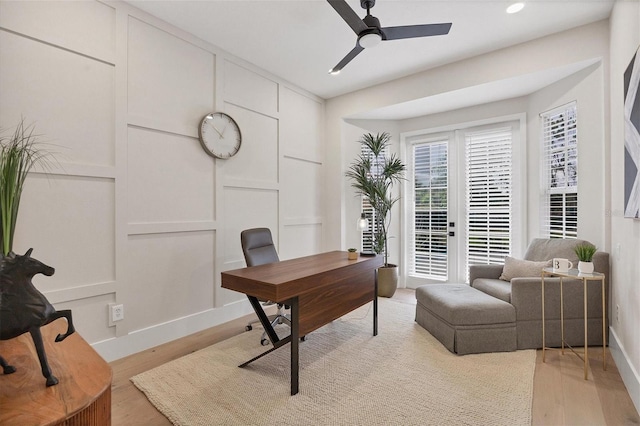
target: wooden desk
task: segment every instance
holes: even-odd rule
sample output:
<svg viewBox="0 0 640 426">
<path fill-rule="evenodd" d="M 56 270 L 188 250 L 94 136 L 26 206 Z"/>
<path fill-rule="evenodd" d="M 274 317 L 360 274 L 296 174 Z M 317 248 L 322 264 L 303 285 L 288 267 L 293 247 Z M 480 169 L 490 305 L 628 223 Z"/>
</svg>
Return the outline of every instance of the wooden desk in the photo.
<svg viewBox="0 0 640 426">
<path fill-rule="evenodd" d="M 111 425 L 111 385 L 112 375 L 111 368 L 77 332 L 71 335 L 61 342 L 54 342 L 56 335 L 66 330 L 66 321 L 58 320 L 41 328 L 48 359 L 53 373 L 60 381 L 57 385 L 46 387 L 34 345 L 28 332 L 11 340 L 0 341 L 0 352 L 10 365 L 16 366 L 17 371 L 8 375 L 0 375 L 0 425 L 63 425 L 68 426 Z"/>
<path fill-rule="evenodd" d="M 299 338 L 373 300 L 374 313 L 373 326 L 373 336 L 377 335 L 377 270 L 383 263 L 381 256 L 369 257 L 360 257 L 355 260 L 348 260 L 346 252 L 334 251 L 326 253 L 246 268 L 222 272 L 222 287 L 246 294 L 273 344 L 273 348 L 239 366 L 243 367 L 286 344 L 291 342 L 291 395 L 298 394 L 299 360 Z M 258 299 L 291 305 L 291 335 L 283 339 L 279 339 L 268 319 Z"/>
</svg>

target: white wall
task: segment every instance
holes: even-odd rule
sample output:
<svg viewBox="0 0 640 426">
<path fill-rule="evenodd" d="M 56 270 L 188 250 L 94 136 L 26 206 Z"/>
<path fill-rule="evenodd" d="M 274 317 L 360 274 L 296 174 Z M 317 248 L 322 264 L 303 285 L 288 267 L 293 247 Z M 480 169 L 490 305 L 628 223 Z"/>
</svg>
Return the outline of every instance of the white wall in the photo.
<svg viewBox="0 0 640 426">
<path fill-rule="evenodd" d="M 282 259 L 319 252 L 323 245 L 324 101 L 227 53 L 121 2 L 44 2 L 1 1 L 0 12 L 0 126 L 11 129 L 23 115 L 51 145 L 58 163 L 49 175 L 31 173 L 26 184 L 14 243 L 16 253 L 34 247 L 34 256 L 57 269 L 54 277 L 38 277 L 33 281 L 58 309 L 72 308 L 77 331 L 109 361 L 220 323 L 252 311 L 244 295 L 220 288 L 220 272 L 244 266 L 239 235 L 242 228 L 270 226 Z M 238 123 L 244 136 L 240 153 L 228 160 L 215 160 L 204 153 L 198 141 L 197 126 L 204 115 L 214 110 L 228 112 Z M 125 319 L 109 327 L 107 303 L 124 303 Z"/>
<path fill-rule="evenodd" d="M 624 151 L 623 92 L 623 74 L 640 44 L 640 2 L 617 1 L 610 18 L 611 25 L 610 82 L 610 100 L 611 122 L 610 133 L 611 149 L 610 153 L 611 165 L 610 174 L 611 212 L 612 282 L 611 306 L 619 306 L 619 321 L 612 314 L 611 351 L 636 408 L 640 411 L 640 221 L 624 218 L 624 204 L 623 155 Z"/>
</svg>

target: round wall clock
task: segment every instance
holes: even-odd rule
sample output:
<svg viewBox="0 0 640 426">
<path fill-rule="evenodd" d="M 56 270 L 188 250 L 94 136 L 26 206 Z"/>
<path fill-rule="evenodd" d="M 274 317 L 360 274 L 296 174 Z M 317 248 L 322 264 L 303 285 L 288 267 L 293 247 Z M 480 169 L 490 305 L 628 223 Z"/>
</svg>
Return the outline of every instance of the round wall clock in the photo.
<svg viewBox="0 0 640 426">
<path fill-rule="evenodd" d="M 233 118 L 226 114 L 221 112 L 215 112 L 206 115 L 202 120 L 199 129 L 199 137 L 201 145 L 208 154 L 216 158 L 227 159 L 235 155 L 240 149 L 242 138 L 239 127 Z"/>
</svg>

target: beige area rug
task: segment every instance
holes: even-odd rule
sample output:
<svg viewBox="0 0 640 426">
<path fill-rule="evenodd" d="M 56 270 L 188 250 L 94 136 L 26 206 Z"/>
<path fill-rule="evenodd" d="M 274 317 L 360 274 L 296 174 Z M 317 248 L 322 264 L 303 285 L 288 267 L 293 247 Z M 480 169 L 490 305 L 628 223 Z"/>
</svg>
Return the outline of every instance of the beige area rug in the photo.
<svg viewBox="0 0 640 426">
<path fill-rule="evenodd" d="M 236 366 L 266 350 L 259 344 L 261 330 L 255 329 L 133 377 L 132 381 L 165 416 L 176 425 L 490 425 L 530 425 L 536 352 L 532 350 L 460 356 L 452 354 L 425 330 L 414 322 L 415 306 L 381 298 L 379 302 L 379 336 L 372 337 L 372 310 L 369 304 L 312 333 L 300 345 L 300 393 L 290 397 L 290 353 L 288 344 L 242 369 Z"/>
</svg>

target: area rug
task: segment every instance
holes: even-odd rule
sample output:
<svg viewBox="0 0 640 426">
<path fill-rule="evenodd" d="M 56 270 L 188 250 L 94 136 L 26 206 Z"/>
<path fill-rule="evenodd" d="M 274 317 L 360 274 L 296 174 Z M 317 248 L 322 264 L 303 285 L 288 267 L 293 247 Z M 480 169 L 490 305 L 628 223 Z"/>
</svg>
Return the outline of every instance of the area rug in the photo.
<svg viewBox="0 0 640 426">
<path fill-rule="evenodd" d="M 294 396 L 290 395 L 290 354 L 288 344 L 242 369 L 237 365 L 266 350 L 260 344 L 261 329 L 254 329 L 136 376 L 131 379 L 157 409 L 176 425 L 441 425 L 530 425 L 536 352 L 532 350 L 459 356 L 452 354 L 425 330 L 414 322 L 415 305 L 381 298 L 379 302 L 379 335 L 372 337 L 372 304 L 366 305 L 310 334 L 300 345 L 300 392 Z"/>
</svg>

